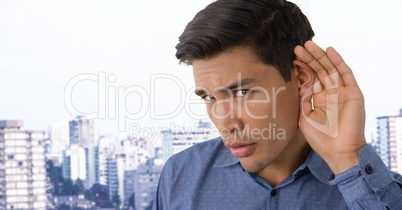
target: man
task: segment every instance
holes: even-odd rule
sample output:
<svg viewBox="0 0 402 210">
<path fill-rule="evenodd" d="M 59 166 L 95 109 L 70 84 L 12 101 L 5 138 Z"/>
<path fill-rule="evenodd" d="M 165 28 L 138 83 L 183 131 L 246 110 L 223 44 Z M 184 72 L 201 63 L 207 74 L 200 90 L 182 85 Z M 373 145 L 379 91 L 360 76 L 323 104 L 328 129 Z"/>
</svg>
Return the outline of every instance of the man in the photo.
<svg viewBox="0 0 402 210">
<path fill-rule="evenodd" d="M 218 0 L 199 12 L 188 25 L 180 37 L 176 55 L 180 61 L 192 65 L 197 94 L 205 101 L 209 116 L 220 132 L 222 137 L 199 144 L 172 157 L 167 161 L 161 176 L 153 209 L 358 209 L 402 209 L 402 179 L 400 175 L 391 173 L 365 140 L 364 133 L 365 114 L 363 96 L 350 69 L 336 51 L 331 47 L 324 51 L 311 40 L 314 34 L 307 19 L 294 3 L 278 0 Z"/>
</svg>

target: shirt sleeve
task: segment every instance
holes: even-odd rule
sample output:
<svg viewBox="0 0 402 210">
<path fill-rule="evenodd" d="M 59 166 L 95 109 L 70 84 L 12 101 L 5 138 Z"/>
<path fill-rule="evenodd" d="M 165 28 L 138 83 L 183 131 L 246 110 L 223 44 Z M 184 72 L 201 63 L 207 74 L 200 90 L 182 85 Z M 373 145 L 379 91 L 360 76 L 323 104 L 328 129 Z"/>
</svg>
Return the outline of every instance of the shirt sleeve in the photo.
<svg viewBox="0 0 402 210">
<path fill-rule="evenodd" d="M 398 174 L 391 172 L 385 165 L 370 145 L 367 145 L 361 149 L 359 154 L 360 158 L 359 164 L 340 174 L 331 177 L 329 183 L 332 185 L 336 185 L 341 193 L 350 209 L 371 209 L 375 210 L 384 209 L 400 209 L 402 206 L 402 177 Z"/>
</svg>

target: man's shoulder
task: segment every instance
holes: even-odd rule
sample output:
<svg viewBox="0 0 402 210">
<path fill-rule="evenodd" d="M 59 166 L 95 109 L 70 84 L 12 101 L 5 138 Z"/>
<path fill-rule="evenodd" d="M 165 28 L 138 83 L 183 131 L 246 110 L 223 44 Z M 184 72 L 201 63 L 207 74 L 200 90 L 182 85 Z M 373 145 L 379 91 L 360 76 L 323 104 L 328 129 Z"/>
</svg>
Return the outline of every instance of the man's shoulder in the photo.
<svg viewBox="0 0 402 210">
<path fill-rule="evenodd" d="M 216 153 L 220 151 L 226 149 L 220 137 L 217 138 L 211 139 L 197 144 L 190 147 L 172 156 L 169 160 L 177 162 L 176 160 L 181 159 L 179 160 L 197 159 L 201 158 L 205 160 L 210 158 L 213 156 L 220 155 Z"/>
<path fill-rule="evenodd" d="M 233 156 L 223 143 L 221 138 L 219 137 L 214 139 L 213 139 L 197 144 L 178 153 L 169 158 L 165 165 L 166 170 L 173 169 L 177 172 L 182 170 L 185 171 L 188 169 L 198 168 L 194 171 L 201 171 L 207 168 L 215 167 L 232 165 L 238 162 L 238 159 Z"/>
</svg>

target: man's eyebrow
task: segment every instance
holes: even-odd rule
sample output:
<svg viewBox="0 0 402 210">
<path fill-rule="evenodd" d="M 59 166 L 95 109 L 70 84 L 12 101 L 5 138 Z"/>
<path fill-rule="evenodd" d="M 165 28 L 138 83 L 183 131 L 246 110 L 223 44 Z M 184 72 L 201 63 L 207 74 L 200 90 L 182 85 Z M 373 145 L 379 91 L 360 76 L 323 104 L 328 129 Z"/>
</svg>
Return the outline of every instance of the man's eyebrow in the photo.
<svg viewBox="0 0 402 210">
<path fill-rule="evenodd" d="M 245 78 L 234 82 L 230 84 L 226 87 L 217 89 L 216 91 L 221 92 L 227 92 L 228 90 L 232 90 L 240 87 L 243 86 L 253 83 L 257 80 L 256 79 L 250 78 Z M 195 92 L 196 95 L 201 96 L 206 94 L 206 93 L 205 89 L 196 89 Z"/>
<path fill-rule="evenodd" d="M 240 87 L 243 86 L 253 83 L 257 80 L 256 79 L 250 78 L 245 78 L 234 82 L 230 84 L 226 87 L 217 89 L 216 91 L 221 92 L 227 92 L 228 90 L 232 90 Z"/>
<path fill-rule="evenodd" d="M 202 89 L 197 89 L 196 88 L 195 93 L 197 96 L 201 96 L 206 94 L 206 91 Z"/>
</svg>

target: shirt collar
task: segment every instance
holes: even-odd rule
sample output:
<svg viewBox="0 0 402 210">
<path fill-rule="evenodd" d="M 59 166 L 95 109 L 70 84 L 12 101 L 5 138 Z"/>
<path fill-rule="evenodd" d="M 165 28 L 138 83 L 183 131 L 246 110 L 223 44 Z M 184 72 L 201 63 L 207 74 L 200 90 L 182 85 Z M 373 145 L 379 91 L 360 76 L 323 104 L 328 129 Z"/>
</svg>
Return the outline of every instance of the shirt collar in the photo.
<svg viewBox="0 0 402 210">
<path fill-rule="evenodd" d="M 307 167 L 315 177 L 324 183 L 329 184 L 328 180 L 333 173 L 332 171 L 326 163 L 317 153 L 312 150 L 306 160 L 293 174 L 293 176 L 303 171 Z M 221 138 L 216 139 L 219 141 L 219 150 L 215 162 L 214 167 L 228 167 L 239 163 L 239 160 L 231 154 L 231 152 L 225 147 Z"/>
</svg>

